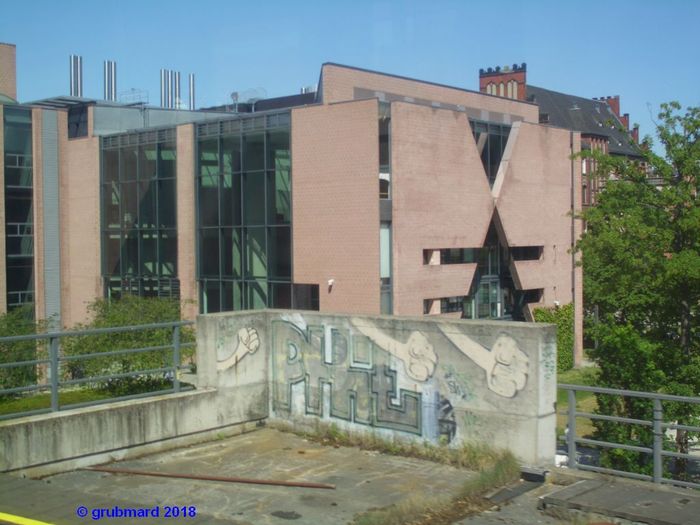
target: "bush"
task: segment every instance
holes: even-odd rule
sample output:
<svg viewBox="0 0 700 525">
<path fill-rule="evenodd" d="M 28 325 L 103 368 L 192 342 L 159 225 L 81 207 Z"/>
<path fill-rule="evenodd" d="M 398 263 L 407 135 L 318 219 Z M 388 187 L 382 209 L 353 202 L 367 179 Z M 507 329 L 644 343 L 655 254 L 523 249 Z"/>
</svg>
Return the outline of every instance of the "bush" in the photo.
<svg viewBox="0 0 700 525">
<path fill-rule="evenodd" d="M 98 299 L 89 306 L 92 322 L 75 326 L 77 330 L 180 321 L 180 304 L 174 300 L 125 296 L 118 300 Z M 97 377 L 163 368 L 172 366 L 172 349 L 166 348 L 130 354 L 99 356 L 78 360 L 69 361 L 65 372 L 71 378 Z M 63 356 L 70 356 L 172 345 L 172 328 L 162 328 L 126 332 L 65 338 L 62 342 Z M 114 395 L 121 396 L 159 390 L 169 388 L 172 378 L 165 372 L 128 377 L 96 380 L 93 385 Z M 194 331 L 188 327 L 182 327 L 180 338 L 181 342 L 194 342 Z M 194 348 L 182 348 L 180 361 L 185 361 L 193 356 Z"/>
<path fill-rule="evenodd" d="M 0 337 L 5 337 L 32 334 L 37 333 L 37 324 L 33 320 L 33 304 L 11 310 L 5 314 L 0 315 Z M 37 365 L 29 365 L 20 367 L 0 368 L 0 388 L 7 389 L 33 385 L 37 380 Z M 37 351 L 39 344 L 34 340 L 9 343 L 0 343 L 0 363 L 6 363 L 33 360 L 37 359 Z M 12 393 L 1 397 L 13 397 Z"/>
<path fill-rule="evenodd" d="M 536 322 L 547 323 L 552 323 L 557 325 L 557 366 L 558 372 L 563 372 L 572 369 L 574 364 L 574 314 L 573 303 L 568 304 L 560 307 L 550 308 L 538 308 L 534 310 L 534 318 Z"/>
</svg>

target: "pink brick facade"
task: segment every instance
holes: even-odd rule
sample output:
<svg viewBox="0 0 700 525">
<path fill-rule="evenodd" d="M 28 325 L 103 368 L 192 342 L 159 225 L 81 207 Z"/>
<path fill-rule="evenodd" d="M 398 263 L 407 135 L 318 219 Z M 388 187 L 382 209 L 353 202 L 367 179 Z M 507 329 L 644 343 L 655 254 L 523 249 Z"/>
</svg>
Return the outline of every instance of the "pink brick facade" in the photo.
<svg viewBox="0 0 700 525">
<path fill-rule="evenodd" d="M 379 313 L 380 297 L 379 265 L 378 138 L 378 106 L 376 100 L 361 101 L 302 108 L 292 110 L 292 137 L 291 142 L 293 189 L 292 212 L 293 260 L 293 282 L 319 285 L 320 311 L 351 313 Z M 331 278 L 335 282 L 331 288 L 327 285 Z"/>
</svg>

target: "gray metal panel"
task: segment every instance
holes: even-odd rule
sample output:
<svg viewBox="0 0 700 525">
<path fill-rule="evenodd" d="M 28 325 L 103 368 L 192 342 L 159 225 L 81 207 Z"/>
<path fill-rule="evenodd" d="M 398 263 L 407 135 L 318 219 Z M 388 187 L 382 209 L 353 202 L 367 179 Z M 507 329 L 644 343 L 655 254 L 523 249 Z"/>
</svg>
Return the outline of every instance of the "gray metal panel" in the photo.
<svg viewBox="0 0 700 525">
<path fill-rule="evenodd" d="M 42 110 L 42 142 L 43 200 L 43 215 L 44 233 L 42 241 L 36 240 L 43 243 L 44 253 L 44 287 L 45 315 L 52 329 L 61 329 L 60 264 L 59 215 L 58 137 L 57 115 L 55 110 Z"/>
<path fill-rule="evenodd" d="M 385 222 L 392 221 L 392 201 L 388 199 L 380 199 L 380 221 Z"/>
</svg>

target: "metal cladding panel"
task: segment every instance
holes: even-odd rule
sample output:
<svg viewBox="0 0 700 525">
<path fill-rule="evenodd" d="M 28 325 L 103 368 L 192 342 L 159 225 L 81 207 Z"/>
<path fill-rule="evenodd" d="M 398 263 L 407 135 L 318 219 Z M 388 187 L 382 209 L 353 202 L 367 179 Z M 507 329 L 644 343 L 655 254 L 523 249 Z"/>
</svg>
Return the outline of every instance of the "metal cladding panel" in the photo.
<svg viewBox="0 0 700 525">
<path fill-rule="evenodd" d="M 42 110 L 42 124 L 43 192 L 43 211 L 44 235 L 42 240 L 44 248 L 44 284 L 45 314 L 52 328 L 60 328 L 61 324 L 60 252 L 59 229 L 58 127 L 56 110 Z"/>
</svg>

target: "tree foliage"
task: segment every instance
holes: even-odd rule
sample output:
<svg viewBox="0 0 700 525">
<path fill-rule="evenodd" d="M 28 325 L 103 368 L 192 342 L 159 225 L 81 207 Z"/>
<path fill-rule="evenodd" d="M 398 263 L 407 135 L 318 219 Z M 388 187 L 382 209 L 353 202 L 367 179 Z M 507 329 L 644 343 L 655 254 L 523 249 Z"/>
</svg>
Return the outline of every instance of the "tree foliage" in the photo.
<svg viewBox="0 0 700 525">
<path fill-rule="evenodd" d="M 563 372 L 569 370 L 573 367 L 574 361 L 574 314 L 573 303 L 568 304 L 560 307 L 550 308 L 538 308 L 534 310 L 534 319 L 536 322 L 549 323 L 557 324 L 557 372 Z"/>
<path fill-rule="evenodd" d="M 597 161 L 598 170 L 596 174 L 604 185 L 596 204 L 583 214 L 587 228 L 576 248 L 582 252 L 584 272 L 584 299 L 587 309 L 597 308 L 599 320 L 592 329 L 598 344 L 592 355 L 601 368 L 600 383 L 610 387 L 694 396 L 700 394 L 700 344 L 698 340 L 698 320 L 700 300 L 700 147 L 697 140 L 700 129 L 700 108 L 689 108 L 683 113 L 679 104 L 672 102 L 661 106 L 656 134 L 664 152 L 663 156 L 654 153 L 648 137 L 642 146 L 640 159 L 634 160 L 591 152 L 586 153 Z M 603 412 L 648 420 L 651 414 L 650 401 L 622 403 L 601 395 L 598 401 Z M 599 437 L 623 443 L 649 440 L 644 429 L 599 422 L 597 428 Z M 649 469 L 647 460 L 635 453 L 616 453 L 605 456 L 608 463 L 616 468 L 636 466 L 637 470 Z M 687 424 L 697 424 L 693 408 L 668 404 L 663 407 L 669 416 Z M 679 431 L 679 450 L 687 450 L 688 434 Z"/>
<path fill-rule="evenodd" d="M 77 330 L 161 323 L 180 320 L 180 307 L 178 302 L 169 299 L 147 298 L 127 295 L 117 300 L 98 299 L 88 307 L 92 319 L 89 323 L 76 326 Z M 171 367 L 173 354 L 171 348 L 165 348 L 136 353 L 90 357 L 86 359 L 69 361 L 67 375 L 73 379 L 129 373 Z M 172 345 L 172 328 L 161 328 L 126 332 L 65 338 L 62 342 L 62 353 L 68 356 L 110 352 L 117 350 L 138 349 Z M 126 395 L 169 387 L 171 378 L 168 374 L 155 373 L 131 377 L 98 380 L 92 385 L 116 395 Z M 194 342 L 194 334 L 192 328 L 181 328 L 181 342 Z M 182 361 L 189 359 L 193 353 L 193 349 L 181 349 Z"/>
</svg>

